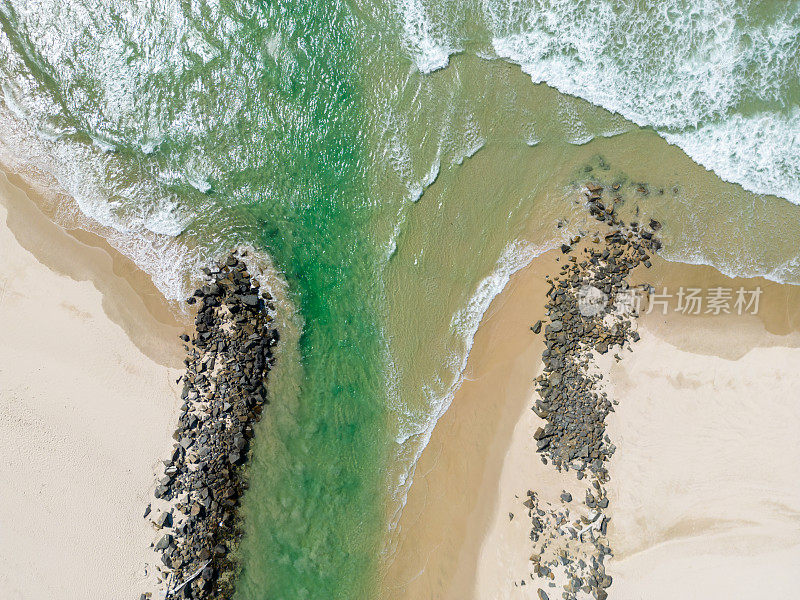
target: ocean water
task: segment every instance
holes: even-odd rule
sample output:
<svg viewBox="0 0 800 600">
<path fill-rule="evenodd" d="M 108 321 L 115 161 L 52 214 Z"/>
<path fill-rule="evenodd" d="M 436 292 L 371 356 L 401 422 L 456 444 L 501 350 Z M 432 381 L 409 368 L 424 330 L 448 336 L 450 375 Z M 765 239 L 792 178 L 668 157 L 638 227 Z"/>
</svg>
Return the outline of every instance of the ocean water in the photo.
<svg viewBox="0 0 800 600">
<path fill-rule="evenodd" d="M 800 2 L 733 0 L 653 0 L 644 2 L 544 0 L 513 2 L 501 0 L 485 2 L 492 33 L 492 44 L 498 55 L 520 64 L 535 82 L 546 82 L 560 90 L 612 110 L 641 125 L 650 126 L 697 161 L 728 181 L 733 181 L 754 192 L 778 195 L 800 204 L 800 138 L 800 78 Z"/>
<path fill-rule="evenodd" d="M 146 270 L 170 300 L 185 296 L 203 264 L 234 246 L 247 246 L 280 297 L 283 332 L 280 361 L 271 385 L 271 404 L 261 424 L 246 498 L 240 599 L 372 598 L 393 559 L 398 522 L 419 456 L 458 386 L 479 319 L 515 271 L 580 228 L 584 211 L 573 202 L 577 183 L 588 176 L 648 182 L 653 193 L 638 200 L 640 211 L 664 222 L 665 255 L 673 260 L 713 265 L 726 272 L 800 283 L 800 83 L 800 3 L 720 0 L 463 2 L 427 0 L 263 2 L 193 1 L 0 0 L 0 163 L 49 189 L 47 212 L 62 224 L 97 231 Z"/>
</svg>

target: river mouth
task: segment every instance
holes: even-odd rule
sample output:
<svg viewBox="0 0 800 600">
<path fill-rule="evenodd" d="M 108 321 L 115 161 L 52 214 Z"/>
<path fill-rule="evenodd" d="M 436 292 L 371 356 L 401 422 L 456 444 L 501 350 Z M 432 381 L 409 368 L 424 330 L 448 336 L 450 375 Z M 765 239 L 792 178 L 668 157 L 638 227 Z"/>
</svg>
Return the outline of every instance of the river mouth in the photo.
<svg viewBox="0 0 800 600">
<path fill-rule="evenodd" d="M 145 270 L 169 300 L 188 296 L 202 266 L 233 248 L 249 246 L 270 266 L 285 348 L 270 385 L 271 409 L 259 426 L 250 489 L 244 500 L 246 534 L 241 551 L 241 596 L 370 598 L 395 561 L 400 521 L 419 458 L 459 387 L 478 326 L 493 300 L 521 268 L 580 231 L 585 216 L 573 193 L 591 173 L 621 183 L 639 213 L 664 222 L 662 256 L 670 261 L 713 266 L 724 274 L 800 283 L 795 149 L 781 150 L 796 124 L 797 84 L 779 79 L 797 63 L 790 53 L 797 8 L 735 10 L 741 18 L 716 34 L 707 27 L 715 15 L 687 9 L 698 20 L 702 49 L 716 43 L 723 53 L 750 38 L 747 55 L 732 65 L 717 58 L 730 87 L 714 71 L 706 88 L 701 85 L 708 63 L 670 82 L 671 59 L 654 59 L 642 40 L 623 56 L 615 42 L 650 29 L 655 7 L 599 26 L 609 3 L 592 2 L 598 17 L 581 8 L 551 31 L 524 6 L 508 10 L 496 3 L 329 3 L 187 7 L 160 18 L 155 8 L 125 10 L 76 0 L 58 12 L 14 2 L 0 10 L 3 52 L 0 161 L 49 190 L 46 213 L 65 226 L 96 231 Z M 570 49 L 562 25 L 588 44 L 603 30 L 601 52 L 573 68 L 584 47 Z M 761 103 L 735 95 L 761 79 L 771 94 Z M 767 132 L 776 152 L 759 154 L 764 142 L 752 134 L 757 125 Z M 665 36 L 685 27 L 669 8 Z M 760 51 L 774 58 L 775 69 L 758 70 Z M 760 41 L 765 33 L 776 33 L 774 44 Z M 659 88 L 669 101 L 657 107 Z M 537 55 L 537 39 L 550 53 Z M 693 89 L 704 102 L 691 105 Z"/>
</svg>

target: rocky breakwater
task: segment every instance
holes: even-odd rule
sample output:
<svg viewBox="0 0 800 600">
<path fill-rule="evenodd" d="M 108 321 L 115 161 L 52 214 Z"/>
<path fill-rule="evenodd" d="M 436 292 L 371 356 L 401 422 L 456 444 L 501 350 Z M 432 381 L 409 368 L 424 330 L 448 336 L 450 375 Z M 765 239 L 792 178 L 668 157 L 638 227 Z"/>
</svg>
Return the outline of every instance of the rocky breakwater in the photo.
<svg viewBox="0 0 800 600">
<path fill-rule="evenodd" d="M 538 322 L 530 329 L 544 336 L 543 371 L 535 380 L 538 394 L 533 410 L 545 422 L 534 434 L 542 462 L 562 471 L 576 472 L 581 497 L 573 504 L 573 493 L 564 490 L 559 498 L 549 503 L 533 491 L 528 491 L 524 504 L 532 523 L 530 536 L 533 546 L 531 577 L 539 583 L 539 598 L 548 598 L 560 587 L 560 597 L 569 600 L 581 598 L 606 599 L 612 580 L 605 572 L 604 558 L 612 553 L 606 538 L 608 500 L 605 489 L 609 477 L 606 465 L 616 449 L 605 432 L 605 420 L 616 403 L 602 388 L 602 376 L 595 367 L 598 356 L 617 351 L 638 340 L 635 323 L 643 290 L 631 289 L 627 276 L 640 265 L 650 268 L 650 256 L 662 246 L 655 235 L 661 224 L 653 220 L 644 228 L 638 222 L 624 223 L 618 218 L 615 205 L 622 201 L 616 198 L 606 205 L 602 201 L 603 185 L 589 182 L 584 190 L 588 212 L 598 223 L 595 233 L 576 237 L 561 248 L 566 260 L 559 273 L 547 279 L 550 285 L 546 300 L 547 323 Z"/>
<path fill-rule="evenodd" d="M 153 548 L 160 554 L 160 562 L 155 566 L 162 596 L 168 598 L 228 599 L 233 597 L 236 566 L 231 557 L 241 533 L 237 510 L 241 496 L 248 486 L 245 470 L 255 426 L 267 402 L 266 378 L 275 360 L 273 351 L 279 337 L 272 318 L 274 308 L 270 294 L 262 291 L 242 260 L 232 254 L 224 260 L 204 270 L 207 282 L 186 301 L 196 313 L 194 336 L 182 335 L 187 353 L 179 424 L 174 434 L 175 444 L 170 457 L 163 461 L 163 471 L 155 491 L 155 501 L 144 511 L 158 532 Z M 147 592 L 141 599 L 151 598 Z"/>
</svg>

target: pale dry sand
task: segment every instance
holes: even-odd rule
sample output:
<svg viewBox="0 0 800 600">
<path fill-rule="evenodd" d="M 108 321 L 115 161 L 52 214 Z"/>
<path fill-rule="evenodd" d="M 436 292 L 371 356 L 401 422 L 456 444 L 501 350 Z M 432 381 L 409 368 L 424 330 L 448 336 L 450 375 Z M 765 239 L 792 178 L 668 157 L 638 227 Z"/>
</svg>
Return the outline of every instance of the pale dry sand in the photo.
<svg viewBox="0 0 800 600">
<path fill-rule="evenodd" d="M 800 368 L 800 289 L 759 280 L 729 280 L 711 268 L 656 262 L 653 269 L 640 271 L 640 278 L 656 285 L 764 287 L 759 317 L 694 317 L 649 315 L 640 320 L 641 341 L 617 363 L 610 352 L 600 360 L 610 395 L 620 403 L 609 420 L 609 434 L 618 449 L 611 462 L 609 540 L 617 556 L 607 562 L 607 572 L 615 578 L 610 597 L 616 600 L 793 598 L 800 553 Z M 529 520 L 522 503 L 529 488 L 556 505 L 562 488 L 572 492 L 579 505 L 584 482 L 541 463 L 531 436 L 541 422 L 531 410 L 534 377 L 541 371 L 540 340 L 527 329 L 542 314 L 544 273 L 554 270 L 552 253 L 515 275 L 506 290 L 494 300 L 478 331 L 468 365 L 468 377 L 423 453 L 402 519 L 399 548 L 385 579 L 383 598 L 454 599 L 536 598 L 540 582 L 531 578 Z M 561 597 L 561 589 L 542 586 L 552 599 Z"/>
<path fill-rule="evenodd" d="M 633 353 L 611 368 L 609 391 L 621 404 L 609 420 L 608 431 L 619 449 L 611 462 L 609 493 L 609 538 L 616 557 L 608 563 L 608 573 L 614 577 L 613 597 L 625 600 L 788 598 L 797 597 L 797 576 L 800 559 L 800 347 L 755 347 L 736 360 L 682 351 L 645 327 Z M 736 330 L 721 330 L 712 322 L 702 335 L 730 337 Z M 687 326 L 684 334 L 694 337 Z"/>
<path fill-rule="evenodd" d="M 118 600 L 137 597 L 145 582 L 144 565 L 153 555 L 148 549 L 156 534 L 142 514 L 152 495 L 155 465 L 170 451 L 179 402 L 177 380 L 181 357 L 177 334 L 183 329 L 145 276 L 118 254 L 89 235 L 80 240 L 49 222 L 26 194 L 0 173 L 0 428 L 0 597 L 6 600 Z"/>
</svg>

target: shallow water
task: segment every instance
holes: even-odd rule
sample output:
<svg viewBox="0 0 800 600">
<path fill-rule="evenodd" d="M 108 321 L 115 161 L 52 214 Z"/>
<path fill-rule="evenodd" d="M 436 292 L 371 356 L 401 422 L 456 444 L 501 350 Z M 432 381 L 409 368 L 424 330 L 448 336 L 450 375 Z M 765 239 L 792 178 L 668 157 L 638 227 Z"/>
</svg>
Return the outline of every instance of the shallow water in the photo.
<svg viewBox="0 0 800 600">
<path fill-rule="evenodd" d="M 797 243 L 800 226 L 800 176 L 797 73 L 798 3 L 639 2 L 633 10 L 615 2 L 429 3 L 419 0 L 328 2 L 12 2 L 0 1 L 1 162 L 73 198 L 53 195 L 51 213 L 62 222 L 99 231 L 146 270 L 170 299 L 185 295 L 201 263 L 242 243 L 269 257 L 285 286 L 283 351 L 258 441 L 245 508 L 247 533 L 242 548 L 241 598 L 369 598 L 394 549 L 394 530 L 418 457 L 457 385 L 480 317 L 515 269 L 580 229 L 584 216 L 576 187 L 588 177 L 624 182 L 627 206 L 664 222 L 665 257 L 713 265 L 728 273 L 800 282 Z M 649 183 L 647 196 L 634 192 L 639 181 Z"/>
</svg>

